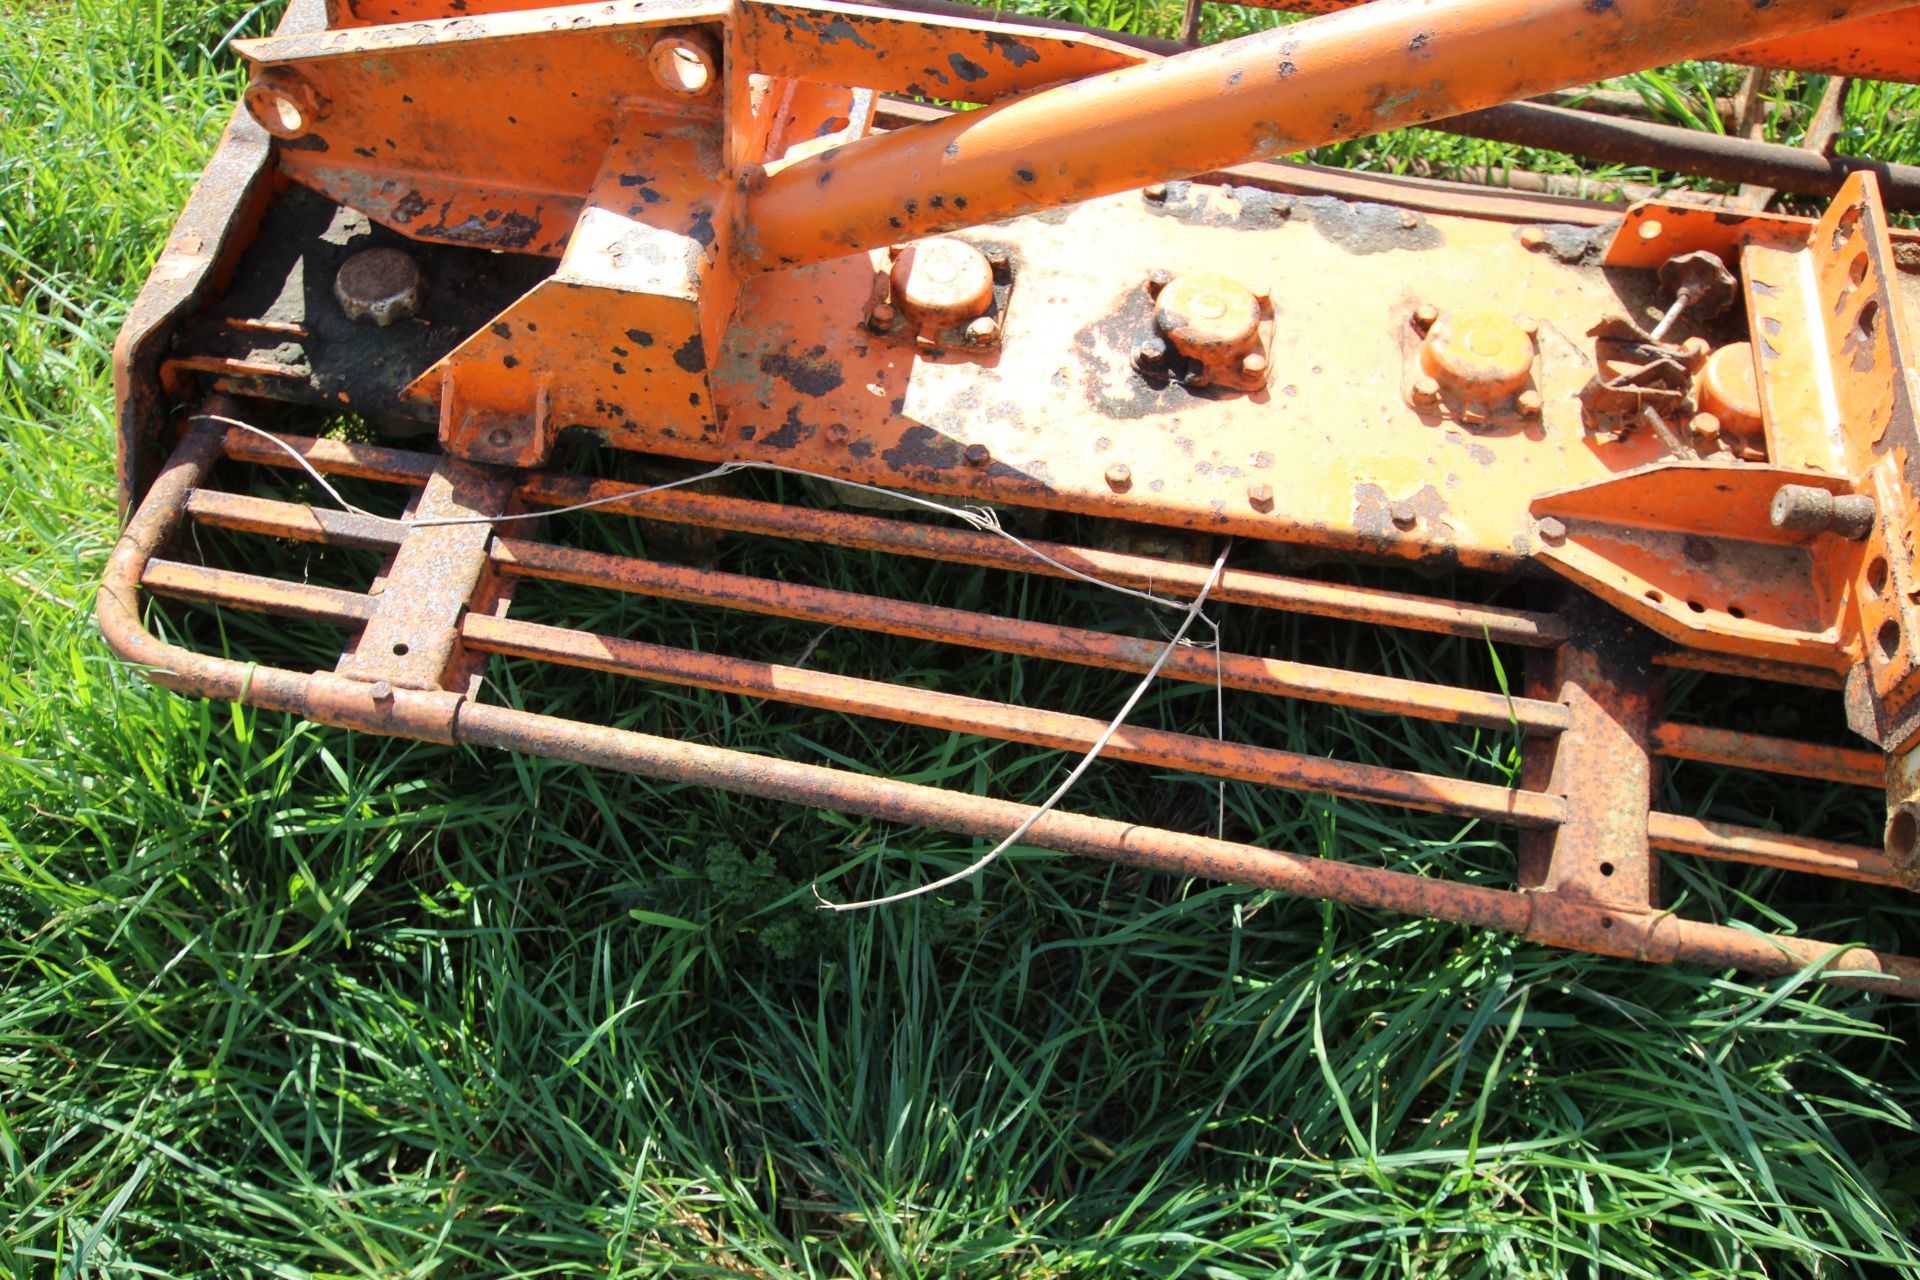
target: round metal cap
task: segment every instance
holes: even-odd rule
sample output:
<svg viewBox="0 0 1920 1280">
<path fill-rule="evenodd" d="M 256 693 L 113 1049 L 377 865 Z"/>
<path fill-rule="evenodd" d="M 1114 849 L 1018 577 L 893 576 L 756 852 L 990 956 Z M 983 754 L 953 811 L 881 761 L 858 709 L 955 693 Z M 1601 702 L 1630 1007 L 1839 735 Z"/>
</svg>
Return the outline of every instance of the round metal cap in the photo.
<svg viewBox="0 0 1920 1280">
<path fill-rule="evenodd" d="M 1535 355 L 1533 340 L 1523 325 L 1506 315 L 1489 311 L 1450 312 L 1437 320 L 1421 343 L 1421 367 L 1444 387 L 1470 400 L 1497 400 L 1516 393 L 1527 385 Z"/>
<path fill-rule="evenodd" d="M 1754 352 L 1750 343 L 1740 342 L 1722 346 L 1708 358 L 1699 378 L 1698 386 L 1701 409 L 1715 417 L 1725 429 L 1738 434 L 1751 435 L 1763 425 L 1754 365 Z"/>
<path fill-rule="evenodd" d="M 985 313 L 992 304 L 993 271 L 984 253 L 969 244 L 952 238 L 936 238 L 909 244 L 896 255 L 890 273 L 891 301 L 913 324 L 926 331 L 964 325 Z"/>
<path fill-rule="evenodd" d="M 1248 353 L 1257 346 L 1261 307 L 1255 295 L 1241 283 L 1218 273 L 1198 272 L 1176 276 L 1159 291 L 1155 309 L 1155 326 L 1180 353 L 1190 359 L 1210 364 Z"/>
<path fill-rule="evenodd" d="M 419 314 L 421 303 L 422 273 L 410 255 L 393 248 L 376 248 L 363 251 L 348 259 L 336 276 L 334 290 L 337 301 L 351 319 L 384 327 Z"/>
</svg>

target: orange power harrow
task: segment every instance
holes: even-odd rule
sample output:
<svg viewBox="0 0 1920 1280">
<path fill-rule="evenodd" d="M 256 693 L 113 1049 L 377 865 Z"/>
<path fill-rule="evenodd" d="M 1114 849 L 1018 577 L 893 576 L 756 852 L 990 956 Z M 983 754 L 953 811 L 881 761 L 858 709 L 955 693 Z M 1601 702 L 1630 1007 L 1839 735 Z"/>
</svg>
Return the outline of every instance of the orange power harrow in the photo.
<svg viewBox="0 0 1920 1280">
<path fill-rule="evenodd" d="M 1264 159 L 1726 49 L 1769 64 L 1912 77 L 1920 13 L 1883 1 L 1751 0 L 1382 0 L 1188 52 L 926 0 L 909 8 L 754 0 L 640 0 L 547 7 L 497 0 L 295 0 L 275 36 L 240 43 L 252 75 L 243 102 L 124 329 L 116 361 L 125 529 L 98 600 L 112 648 L 165 686 L 378 733 L 504 748 L 996 839 L 1032 816 L 1029 805 L 539 714 L 489 698 L 492 659 L 558 664 L 1078 753 L 1095 745 L 1107 721 L 526 620 L 510 607 L 528 578 L 1133 673 L 1153 667 L 1165 641 L 752 576 L 542 537 L 586 523 L 811 543 L 1052 578 L 1079 575 L 1185 602 L 1207 586 L 1218 546 L 1234 541 L 1212 601 L 1527 651 L 1519 696 L 1234 652 L 1176 651 L 1162 678 L 1520 736 L 1518 788 L 1152 728 L 1121 727 L 1104 749 L 1114 761 L 1474 819 L 1513 832 L 1512 884 L 1464 883 L 1056 810 L 1024 837 L 1037 846 L 1462 922 L 1591 952 L 1782 973 L 1819 963 L 1829 979 L 1920 995 L 1920 961 L 1688 918 L 1662 906 L 1660 857 L 1729 859 L 1904 891 L 1920 883 L 1920 564 L 1914 543 L 1917 425 L 1907 348 L 1920 241 L 1890 225 L 1872 167 L 1850 174 L 1818 219 L 1644 202 L 1629 208 L 1268 163 Z M 1662 759 L 1886 789 L 1883 848 L 1778 834 L 1655 808 Z M 1819 688 L 1856 737 L 1846 749 L 1667 719 L 1662 682 L 1676 668 Z M 326 670 L 291 669 L 183 645 L 149 596 L 283 615 L 336 626 L 344 644 Z M 1240 553 L 1261 546 L 1529 584 L 1526 609 L 1259 570 Z M 378 566 L 356 590 L 250 572 L 273 560 L 195 554 L 205 529 L 370 552 Z M 769 500 L 762 489 L 635 484 L 730 463 L 783 468 L 842 501 Z M 1122 537 L 1012 539 L 925 511 L 939 500 Z M 316 481 L 400 494 L 393 520 L 335 503 Z M 343 414 L 363 420 L 382 444 L 327 438 Z"/>
</svg>

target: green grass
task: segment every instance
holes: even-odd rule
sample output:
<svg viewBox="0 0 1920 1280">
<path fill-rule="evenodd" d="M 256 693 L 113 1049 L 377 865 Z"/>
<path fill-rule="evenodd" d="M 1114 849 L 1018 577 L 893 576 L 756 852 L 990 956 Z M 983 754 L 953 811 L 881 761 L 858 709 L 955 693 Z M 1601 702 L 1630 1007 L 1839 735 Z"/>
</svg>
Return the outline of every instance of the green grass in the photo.
<svg viewBox="0 0 1920 1280">
<path fill-rule="evenodd" d="M 87 603 L 115 535 L 108 345 L 239 87 L 226 37 L 263 30 L 272 15 L 226 0 L 83 0 L 0 11 L 0 632 L 0 1273 L 16 1276 L 757 1276 L 1780 1275 L 1919 1274 L 1916 1008 L 1867 994 L 1576 956 L 1455 927 L 1019 851 L 963 892 L 842 919 L 811 908 L 815 877 L 848 896 L 901 887 L 975 857 L 977 843 L 529 759 L 359 737 L 157 691 L 105 653 Z M 507 694 L 533 707 L 1008 796 L 1044 795 L 1059 766 L 1050 754 L 675 691 L 644 700 L 612 679 L 512 668 Z M 1234 834 L 1286 848 L 1496 881 L 1512 856 L 1494 832 L 1463 824 L 1230 788 Z M 732 564 L 807 580 L 1125 626 L 1137 621 L 1097 592 L 822 552 L 743 546 Z M 1799 885 L 1772 871 L 1675 866 L 1671 887 L 1711 917 L 1914 944 L 1917 912 L 1886 893 Z M 1504 779 L 1512 743 L 1387 728 L 1370 718 L 1242 700 L 1233 728 L 1253 741 Z M 865 646 L 836 631 L 812 660 L 1102 716 L 1126 683 L 904 642 Z M 1228 639 L 1435 679 L 1487 678 L 1485 649 L 1413 644 L 1227 611 Z M 1821 788 L 1735 791 L 1709 771 L 1676 769 L 1670 804 L 1717 800 L 1736 817 L 1858 837 L 1873 815 Z M 1200 826 L 1212 796 L 1188 781 L 1101 767 L 1073 807 Z M 1499 148 L 1425 134 L 1335 149 L 1323 158 L 1384 168 L 1504 163 Z M 1912 91 L 1862 87 L 1853 94 L 1849 147 L 1914 160 Z M 706 614 L 612 601 L 587 624 L 683 641 L 714 632 Z M 1211 694 L 1163 687 L 1142 712 L 1157 724 L 1205 727 Z M 1697 66 L 1634 82 L 1679 104 L 1726 78 Z M 1166 32 L 1177 15 L 1118 1 L 1077 15 Z M 236 649 L 304 651 L 302 637 L 233 619 Z M 817 637 L 792 625 L 754 642 L 789 657 Z M 1733 711 L 1783 730 L 1802 710 L 1764 702 Z M 559 591 L 526 607 L 580 616 Z M 1698 681 L 1674 696 L 1719 701 L 1726 691 Z"/>
</svg>

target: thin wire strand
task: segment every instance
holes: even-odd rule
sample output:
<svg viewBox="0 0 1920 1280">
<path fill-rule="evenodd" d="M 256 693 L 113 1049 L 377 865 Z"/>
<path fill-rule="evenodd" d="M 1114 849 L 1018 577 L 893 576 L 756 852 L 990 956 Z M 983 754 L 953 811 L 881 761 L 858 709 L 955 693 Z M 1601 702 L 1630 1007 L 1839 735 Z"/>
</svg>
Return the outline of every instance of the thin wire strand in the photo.
<svg viewBox="0 0 1920 1280">
<path fill-rule="evenodd" d="M 1185 638 L 1196 621 L 1204 622 L 1213 635 L 1209 646 L 1215 653 L 1217 734 L 1225 740 L 1224 686 L 1219 624 L 1203 612 L 1203 606 L 1222 575 L 1231 543 L 1222 551 L 1198 594 L 1186 604 L 1095 577 L 1049 556 L 1004 528 L 992 508 L 956 506 L 858 481 L 824 475 L 785 465 L 751 460 L 731 461 L 694 475 L 542 511 L 485 517 L 412 518 L 396 519 L 368 511 L 348 501 L 309 460 L 277 435 L 230 416 L 201 412 L 188 419 L 216 422 L 241 429 L 264 439 L 288 455 L 344 511 L 367 518 L 411 528 L 532 520 L 613 504 L 745 470 L 761 470 L 808 478 L 901 500 L 961 519 L 981 531 L 996 534 L 1072 578 L 1162 607 L 1183 607 L 1181 623 L 1124 705 L 1080 762 L 1049 798 L 999 845 L 967 868 L 926 885 L 887 897 L 852 903 L 832 903 L 813 890 L 824 909 L 850 911 L 886 905 L 936 891 L 978 873 L 994 862 L 1070 792 L 1124 723 L 1176 650 L 1191 643 Z M 1218 783 L 1218 831 L 1225 837 L 1225 783 Z"/>
<path fill-rule="evenodd" d="M 848 903 L 836 903 L 825 898 L 815 886 L 814 893 L 823 908 L 838 912 L 855 911 L 893 904 L 937 891 L 969 878 L 991 865 L 1064 799 L 1100 755 L 1130 715 L 1198 618 L 1206 599 L 1222 575 L 1231 544 L 1221 552 L 1198 596 L 1190 603 L 1178 629 L 1116 715 L 1080 761 L 1051 795 L 994 848 L 965 868 L 926 884 L 884 897 Z"/>
<path fill-rule="evenodd" d="M 1105 580 L 1050 557 L 1003 527 L 992 508 L 954 506 L 909 493 L 778 464 L 754 460 L 732 460 L 691 476 L 535 512 L 482 516 L 397 519 L 370 512 L 347 501 L 303 455 L 273 433 L 228 416 L 202 412 L 191 415 L 189 420 L 207 420 L 239 428 L 265 439 L 288 455 L 343 509 L 355 515 L 412 528 L 441 527 L 532 520 L 604 506 L 686 486 L 745 470 L 767 471 L 814 479 L 841 487 L 874 493 L 955 517 L 980 530 L 1002 537 L 1038 560 L 1075 579 L 1165 608 L 1183 608 L 1185 603 Z"/>
</svg>

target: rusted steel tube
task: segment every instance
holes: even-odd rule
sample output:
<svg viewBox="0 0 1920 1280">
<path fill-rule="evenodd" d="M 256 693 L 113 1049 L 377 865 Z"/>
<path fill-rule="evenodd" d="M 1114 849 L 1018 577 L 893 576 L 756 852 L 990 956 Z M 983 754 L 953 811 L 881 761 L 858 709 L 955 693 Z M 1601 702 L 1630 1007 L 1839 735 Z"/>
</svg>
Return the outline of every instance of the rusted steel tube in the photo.
<svg viewBox="0 0 1920 1280">
<path fill-rule="evenodd" d="M 1890 862 L 1880 850 L 1805 837 L 1799 837 L 1657 811 L 1648 816 L 1648 840 L 1654 849 L 1896 887 L 1902 886 Z"/>
<path fill-rule="evenodd" d="M 306 682 L 299 674 L 193 653 L 158 640 L 144 626 L 139 602 L 142 576 L 181 518 L 189 496 L 221 454 L 222 432 L 204 423 L 190 429 L 160 471 L 120 537 L 96 595 L 96 620 L 110 648 L 120 659 L 140 668 L 156 683 L 179 692 L 230 701 L 245 700 L 273 710 L 298 711 L 304 706 Z"/>
<path fill-rule="evenodd" d="M 1573 154 L 1597 160 L 1665 169 L 1719 180 L 1817 196 L 1833 196 L 1851 173 L 1865 168 L 1878 176 L 1883 199 L 1891 210 L 1920 208 L 1920 167 L 1846 156 L 1831 157 L 1805 150 L 1651 122 L 1637 121 L 1534 103 L 1511 103 L 1452 117 L 1435 125 L 1447 132 Z"/>
<path fill-rule="evenodd" d="M 533 471 L 525 476 L 518 496 L 529 504 L 558 506 L 593 500 L 603 512 L 1056 577 L 1066 573 L 989 533 L 939 527 L 844 511 L 822 510 L 679 490 L 622 499 L 632 484 Z M 1564 621 L 1555 615 L 1493 606 L 1479 606 L 1397 592 L 1229 568 L 1211 594 L 1216 601 L 1533 647 L 1552 647 L 1567 636 Z M 1196 595 L 1208 572 L 1204 566 L 1029 539 L 1029 545 L 1047 557 L 1102 580 L 1178 598 Z M 423 484 L 436 461 L 429 455 L 385 447 L 287 435 L 279 437 L 321 472 L 412 485 Z M 286 469 L 295 465 L 286 453 L 251 433 L 233 431 L 224 442 L 228 457 Z M 292 519 L 277 532 L 295 538 L 313 524 L 291 503 Z M 226 509 L 210 494 L 199 500 L 202 512 Z"/>
<path fill-rule="evenodd" d="M 1650 741 L 1656 753 L 1666 757 L 1881 789 L 1886 783 L 1886 763 L 1884 755 L 1866 750 L 1834 747 L 1682 723 L 1664 722 L 1654 727 Z"/>
<path fill-rule="evenodd" d="M 1516 933 L 1535 941 L 1663 962 L 1684 959 L 1778 975 L 1823 959 L 1834 981 L 1920 997 L 1920 960 L 1803 939 L 1785 939 L 1659 915 L 1613 911 L 1547 894 L 1527 894 L 1432 879 L 1055 810 L 1037 821 L 1024 839 L 1029 845 L 1134 865 L 1158 872 L 1207 878 Z M 538 754 L 690 785 L 718 787 L 767 799 L 998 840 L 1032 813 L 1027 805 L 887 779 L 575 722 L 468 701 L 461 704 L 453 726 L 456 741 Z"/>
<path fill-rule="evenodd" d="M 524 539 L 497 538 L 490 552 L 499 568 L 512 573 L 753 612 L 1117 670 L 1144 672 L 1159 658 L 1164 642 L 951 608 L 592 552 Z M 1372 711 L 1489 728 L 1557 732 L 1571 724 L 1570 712 L 1561 704 L 1255 656 L 1190 649 L 1176 652 L 1163 670 L 1171 678 Z"/>
<path fill-rule="evenodd" d="M 375 611 L 375 600 L 366 594 L 204 566 L 153 559 L 148 563 L 141 584 L 152 593 L 250 611 L 336 624 L 363 624 L 371 619 Z"/>
<path fill-rule="evenodd" d="M 471 613 L 462 618 L 461 634 L 470 649 L 536 659 L 969 734 L 988 736 L 1061 750 L 1086 751 L 1108 726 L 1089 718 L 910 687 L 673 648 L 620 638 Z M 1112 736 L 1105 757 L 1259 784 L 1534 827 L 1551 826 L 1566 821 L 1566 802 L 1561 797 L 1497 786 L 1127 725 Z"/>
<path fill-rule="evenodd" d="M 1761 0 L 1677 5 L 1656 0 L 1437 0 L 1375 4 L 1104 74 L 810 155 L 767 175 L 742 202 L 737 228 L 742 259 L 760 270 L 817 261 L 890 242 L 1037 211 L 1102 195 L 1481 109 L 1558 88 L 1680 60 L 1722 41 L 1731 26 L 1760 39 L 1800 32 L 1832 20 L 1831 0 Z M 1857 0 L 1850 17 L 1890 11 L 1903 0 Z"/>
</svg>

